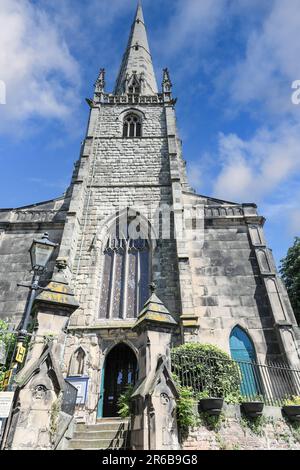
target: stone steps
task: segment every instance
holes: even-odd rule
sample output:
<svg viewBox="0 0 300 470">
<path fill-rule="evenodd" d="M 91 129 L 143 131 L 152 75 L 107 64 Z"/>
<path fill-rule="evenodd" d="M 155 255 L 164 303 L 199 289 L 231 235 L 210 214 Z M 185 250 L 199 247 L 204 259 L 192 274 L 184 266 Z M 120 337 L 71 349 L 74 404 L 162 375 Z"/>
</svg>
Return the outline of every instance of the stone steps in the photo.
<svg viewBox="0 0 300 470">
<path fill-rule="evenodd" d="M 127 429 L 125 430 L 117 431 L 113 429 L 114 430 L 101 430 L 93 431 L 93 430 L 87 433 L 83 431 L 76 431 L 74 434 L 73 439 L 76 440 L 83 440 L 87 439 L 87 437 L 92 440 L 103 439 L 114 439 L 118 434 L 118 437 L 122 437 L 126 435 L 128 431 Z"/>
<path fill-rule="evenodd" d="M 96 450 L 105 449 L 113 449 L 117 450 L 122 449 L 127 449 L 127 438 L 123 438 L 121 439 L 98 439 L 94 440 L 90 439 L 72 439 L 69 445 L 69 448 L 75 450 L 79 450 L 92 449 Z"/>
<path fill-rule="evenodd" d="M 76 426 L 76 431 L 81 432 L 88 432 L 107 431 L 115 431 L 121 428 L 128 431 L 129 423 L 124 421 L 116 423 L 108 422 L 104 421 L 106 422 L 100 423 L 99 421 L 97 424 L 93 425 L 83 425 L 81 424 Z"/>
<path fill-rule="evenodd" d="M 107 418 L 100 420 L 94 425 L 77 424 L 72 440 L 71 438 L 68 449 L 72 450 L 79 450 L 122 449 L 126 449 L 129 447 L 130 439 L 129 421 L 118 418 Z"/>
</svg>

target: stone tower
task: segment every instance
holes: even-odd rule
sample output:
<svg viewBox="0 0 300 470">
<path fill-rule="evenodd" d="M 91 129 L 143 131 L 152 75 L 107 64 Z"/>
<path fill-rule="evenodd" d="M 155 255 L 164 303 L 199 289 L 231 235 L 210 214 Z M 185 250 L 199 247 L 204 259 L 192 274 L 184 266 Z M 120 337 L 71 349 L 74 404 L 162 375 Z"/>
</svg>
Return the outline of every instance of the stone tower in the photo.
<svg viewBox="0 0 300 470">
<path fill-rule="evenodd" d="M 185 173 L 185 166 L 181 156 L 181 144 L 177 134 L 172 86 L 168 72 L 164 70 L 162 90 L 159 94 L 148 41 L 142 8 L 139 3 L 113 94 L 105 91 L 105 72 L 102 68 L 97 80 L 93 100 L 88 100 L 90 115 L 87 133 L 69 190 L 70 203 L 57 261 L 65 265 L 65 275 L 79 303 L 79 308 L 70 318 L 63 365 L 63 373 L 69 376 L 84 375 L 89 377 L 89 394 L 81 417 L 93 423 L 98 416 L 115 415 L 117 394 L 109 404 L 108 389 L 103 383 L 112 380 L 107 375 L 107 358 L 111 352 L 114 363 L 119 363 L 126 353 L 135 355 L 129 366 L 134 369 L 129 374 L 136 373 L 135 361 L 139 361 L 138 336 L 132 329 L 150 294 L 149 283 L 155 282 L 157 295 L 178 323 L 181 315 L 181 299 L 178 266 L 178 248 L 174 234 L 177 220 L 171 212 L 175 198 L 180 212 L 181 189 L 188 188 Z M 81 370 L 76 357 L 81 351 L 84 365 Z M 179 326 L 173 336 L 179 343 L 180 331 Z M 113 347 L 121 344 L 120 351 Z M 162 219 L 166 211 L 166 224 Z"/>
<path fill-rule="evenodd" d="M 143 386 L 153 377 L 152 391 L 155 398 L 155 381 L 159 373 L 168 382 L 169 349 L 171 345 L 190 342 L 212 343 L 231 353 L 230 343 L 233 332 L 237 329 L 247 336 L 254 358 L 260 361 L 283 360 L 299 368 L 299 331 L 286 291 L 279 278 L 271 251 L 267 247 L 263 232 L 264 218 L 259 215 L 255 203 L 240 204 L 196 194 L 189 186 L 176 123 L 175 104 L 169 72 L 165 68 L 159 92 L 151 57 L 142 8 L 139 3 L 113 94 L 105 90 L 105 71 L 101 68 L 92 99 L 87 100 L 90 110 L 88 128 L 70 185 L 64 197 L 25 208 L 0 211 L 0 257 L 3 263 L 14 263 L 14 257 L 22 253 L 22 264 L 16 259 L 15 264 L 21 281 L 27 246 L 32 235 L 46 229 L 60 246 L 53 260 L 52 278 L 43 280 L 54 293 L 45 291 L 37 298 L 35 308 L 38 324 L 31 355 L 20 378 L 27 404 L 50 388 L 52 397 L 58 394 L 66 377 L 79 388 L 80 401 L 76 410 L 76 420 L 93 425 L 98 418 L 116 416 L 118 398 L 125 386 L 139 380 L 141 393 L 136 400 L 148 393 Z M 3 269 L 0 280 L 4 287 L 0 301 L 1 317 L 8 311 L 17 318 L 24 307 L 24 298 L 15 300 L 13 283 Z M 49 366 L 57 378 L 49 386 L 49 379 L 35 377 L 36 395 L 32 394 L 32 372 L 37 368 L 47 375 Z M 39 339 L 50 333 L 54 339 L 51 347 L 45 349 Z M 139 449 L 144 441 L 139 441 L 141 428 L 135 423 Z M 24 430 L 30 421 L 23 420 Z M 20 443 L 26 433 L 20 432 Z"/>
</svg>

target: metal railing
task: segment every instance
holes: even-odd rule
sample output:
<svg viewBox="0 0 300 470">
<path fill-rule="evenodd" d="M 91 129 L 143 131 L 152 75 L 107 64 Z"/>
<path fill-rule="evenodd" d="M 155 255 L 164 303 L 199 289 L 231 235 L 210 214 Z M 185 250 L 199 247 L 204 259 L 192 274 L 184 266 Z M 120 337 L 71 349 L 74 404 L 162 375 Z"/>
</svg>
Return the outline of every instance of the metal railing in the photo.
<svg viewBox="0 0 300 470">
<path fill-rule="evenodd" d="M 208 393 L 212 397 L 222 397 L 226 399 L 227 395 L 247 401 L 251 401 L 259 400 L 270 406 L 282 406 L 284 400 L 288 399 L 294 396 L 300 396 L 300 370 L 292 369 L 285 363 L 276 363 L 262 364 L 252 361 L 238 361 L 222 359 L 217 357 L 209 357 L 200 355 L 193 352 L 183 353 L 171 352 L 172 367 L 172 371 L 178 378 L 182 386 L 189 387 L 193 389 L 195 396 L 200 395 L 204 392 Z"/>
</svg>

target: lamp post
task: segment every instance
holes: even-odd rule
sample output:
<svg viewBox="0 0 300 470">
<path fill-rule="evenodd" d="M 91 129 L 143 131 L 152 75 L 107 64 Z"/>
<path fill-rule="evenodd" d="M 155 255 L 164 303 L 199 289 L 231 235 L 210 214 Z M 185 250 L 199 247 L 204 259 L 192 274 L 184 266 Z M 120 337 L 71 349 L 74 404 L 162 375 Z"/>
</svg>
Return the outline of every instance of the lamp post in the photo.
<svg viewBox="0 0 300 470">
<path fill-rule="evenodd" d="M 46 231 L 41 239 L 34 239 L 31 246 L 29 250 L 30 254 L 32 269 L 34 273 L 33 279 L 31 285 L 25 287 L 29 287 L 30 291 L 30 296 L 28 301 L 23 319 L 21 324 L 21 328 L 18 336 L 18 340 L 23 342 L 27 334 L 27 330 L 30 317 L 34 301 L 36 296 L 36 292 L 40 289 L 39 282 L 41 276 L 46 270 L 47 265 L 57 245 L 49 240 L 49 235 Z M 18 286 L 22 286 L 19 283 Z"/>
<path fill-rule="evenodd" d="M 14 392 L 13 404 L 15 403 L 16 397 L 14 386 L 14 378 L 20 366 L 25 361 L 26 348 L 24 347 L 24 343 L 28 335 L 29 335 L 27 330 L 34 301 L 39 290 L 46 290 L 38 284 L 41 276 L 46 270 L 47 265 L 55 249 L 58 245 L 50 241 L 48 233 L 44 233 L 41 239 L 34 239 L 29 250 L 30 254 L 32 268 L 34 275 L 30 284 L 17 284 L 18 288 L 20 286 L 29 288 L 30 293 L 22 320 L 19 327 L 16 332 L 17 340 L 17 345 L 14 351 L 10 369 L 5 375 L 3 385 L 4 390 Z M 4 431 L 2 435 L 2 444 L 0 438 L 0 445 L 1 451 L 4 447 L 7 438 L 7 434 L 11 423 L 12 409 L 11 410 L 8 418 L 4 420 Z"/>
<path fill-rule="evenodd" d="M 7 389 L 11 390 L 13 386 L 13 379 L 18 370 L 19 364 L 23 363 L 25 358 L 26 349 L 24 346 L 24 342 L 28 334 L 27 330 L 34 301 L 37 295 L 37 291 L 43 289 L 39 284 L 40 277 L 46 270 L 47 265 L 55 249 L 58 245 L 50 241 L 48 233 L 45 233 L 41 239 L 34 239 L 29 250 L 30 254 L 32 269 L 34 273 L 32 281 L 30 284 L 17 284 L 18 286 L 25 287 L 30 289 L 30 293 L 22 320 L 17 333 L 17 344 L 15 352 L 13 356 L 13 364 L 11 368 L 7 383 Z"/>
</svg>

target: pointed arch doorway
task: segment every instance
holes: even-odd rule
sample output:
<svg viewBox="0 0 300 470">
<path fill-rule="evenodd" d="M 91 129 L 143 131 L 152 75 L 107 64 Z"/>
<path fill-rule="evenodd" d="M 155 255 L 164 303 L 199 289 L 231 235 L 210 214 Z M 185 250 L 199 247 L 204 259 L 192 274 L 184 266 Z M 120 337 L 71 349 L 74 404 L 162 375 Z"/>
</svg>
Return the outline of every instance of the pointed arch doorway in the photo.
<svg viewBox="0 0 300 470">
<path fill-rule="evenodd" d="M 120 396 L 126 389 L 130 385 L 134 385 L 137 377 L 137 360 L 135 355 L 131 348 L 125 344 L 121 343 L 113 348 L 106 357 L 101 379 L 101 385 L 100 398 L 98 406 L 98 418 L 107 417 L 118 417 L 118 400 Z"/>
<path fill-rule="evenodd" d="M 261 393 L 260 379 L 258 370 L 255 366 L 256 360 L 256 354 L 253 342 L 248 334 L 241 327 L 237 326 L 232 331 L 230 337 L 230 350 L 232 359 L 238 362 L 241 373 L 241 378 L 240 391 L 243 396 L 254 397 Z"/>
</svg>

